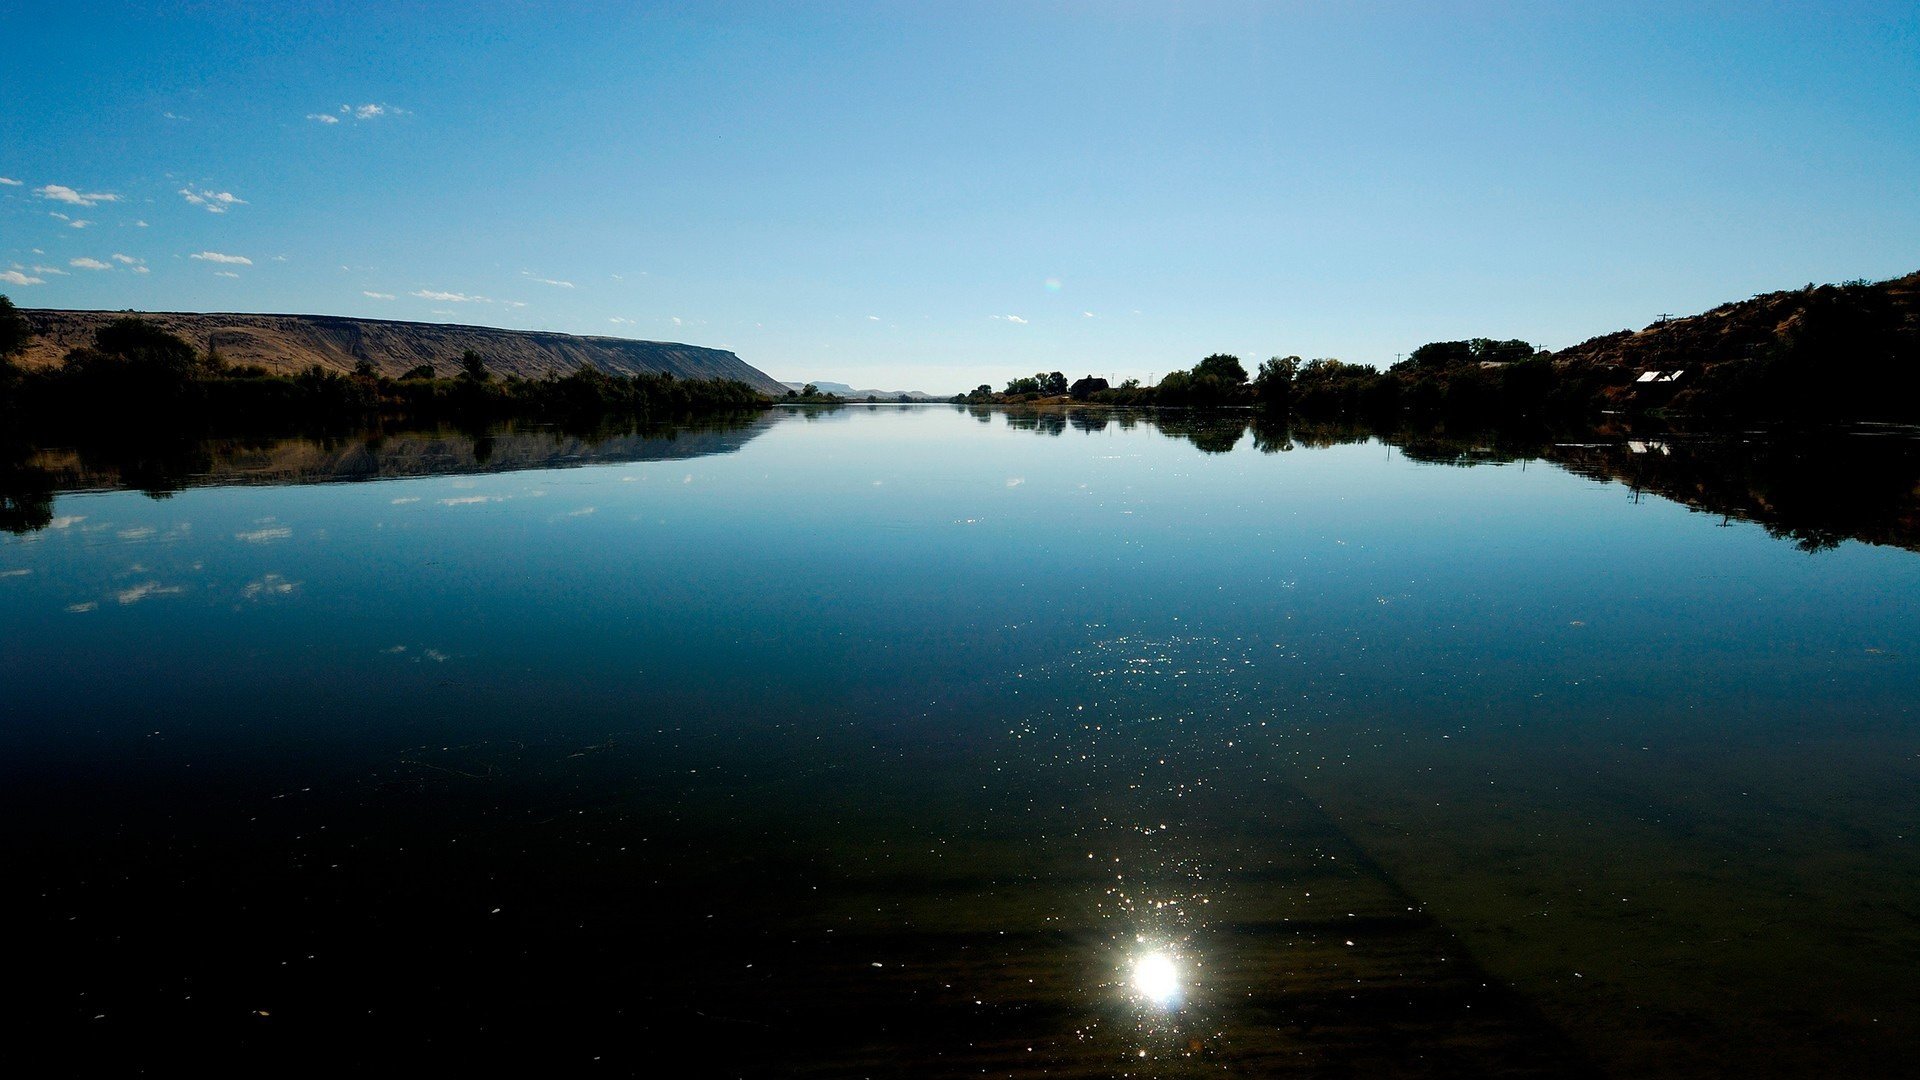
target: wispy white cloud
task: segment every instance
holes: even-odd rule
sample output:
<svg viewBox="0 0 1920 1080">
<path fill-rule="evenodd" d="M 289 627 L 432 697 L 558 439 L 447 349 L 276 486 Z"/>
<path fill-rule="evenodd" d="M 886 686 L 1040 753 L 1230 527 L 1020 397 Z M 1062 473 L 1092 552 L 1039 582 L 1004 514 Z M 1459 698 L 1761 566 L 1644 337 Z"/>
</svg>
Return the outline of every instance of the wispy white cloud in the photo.
<svg viewBox="0 0 1920 1080">
<path fill-rule="evenodd" d="M 340 121 L 338 117 L 330 114 L 318 113 L 306 114 L 306 119 L 318 122 L 324 125 L 329 125 L 338 124 Z"/>
<path fill-rule="evenodd" d="M 529 273 L 523 272 L 523 275 L 535 282 L 561 288 L 572 289 L 576 287 L 573 283 L 569 281 L 537 277 Z"/>
<path fill-rule="evenodd" d="M 1094 313 L 1090 311 L 1083 311 L 1081 315 L 1085 318 L 1094 318 L 1096 317 Z"/>
<path fill-rule="evenodd" d="M 442 302 L 495 304 L 511 308 L 522 308 L 527 306 L 525 302 L 492 298 L 477 294 L 468 294 L 427 289 L 414 290 L 409 295 L 420 298 Z M 453 313 L 436 311 L 435 313 L 448 314 Z"/>
<path fill-rule="evenodd" d="M 236 279 L 240 277 L 238 273 L 231 271 L 216 271 L 214 276 L 219 276 L 225 278 L 234 278 Z"/>
<path fill-rule="evenodd" d="M 192 259 L 225 264 L 253 266 L 252 260 L 246 257 L 211 251 L 204 251 L 188 256 Z"/>
<path fill-rule="evenodd" d="M 89 227 L 95 223 L 89 220 L 75 219 L 68 222 L 68 227 L 76 229 L 84 229 Z"/>
<path fill-rule="evenodd" d="M 0 186 L 22 186 L 23 182 L 19 180 L 7 177 L 0 177 Z"/>
<path fill-rule="evenodd" d="M 190 121 L 190 117 L 174 113 L 169 110 L 163 113 L 163 118 L 167 120 L 185 122 Z"/>
<path fill-rule="evenodd" d="M 98 602 L 85 602 L 68 605 L 65 610 L 70 613 L 84 613 L 93 611 L 98 608 Z"/>
<path fill-rule="evenodd" d="M 882 321 L 880 316 L 874 315 L 869 315 L 865 318 L 869 321 L 873 321 L 877 322 Z"/>
<path fill-rule="evenodd" d="M 115 253 L 111 256 L 113 261 L 121 263 L 125 265 L 134 266 L 142 264 L 144 260 L 121 253 Z"/>
<path fill-rule="evenodd" d="M 43 278 L 27 275 L 17 270 L 11 270 L 0 271 L 0 281 L 17 286 L 25 286 L 36 285 L 45 283 Z"/>
<path fill-rule="evenodd" d="M 111 264 L 91 258 L 82 257 L 69 260 L 69 265 L 78 268 L 94 270 L 112 270 Z"/>
<path fill-rule="evenodd" d="M 292 534 L 291 527 L 279 526 L 271 526 L 255 530 L 235 533 L 235 540 L 251 543 L 262 543 L 289 538 Z"/>
<path fill-rule="evenodd" d="M 101 203 L 111 203 L 121 201 L 121 196 L 113 193 L 95 192 L 81 192 L 67 186 L 48 184 L 35 189 L 35 193 L 41 198 L 82 207 L 91 207 Z"/>
<path fill-rule="evenodd" d="M 379 300 L 392 300 L 396 299 L 395 294 L 385 293 L 363 290 L 362 293 L 366 297 Z"/>
<path fill-rule="evenodd" d="M 608 322 L 617 325 L 636 325 L 636 320 L 622 317 L 611 317 Z"/>
<path fill-rule="evenodd" d="M 200 206 L 212 213 L 224 213 L 234 205 L 247 205 L 246 201 L 229 192 L 212 190 L 204 188 L 197 191 L 190 187 L 183 187 L 176 192 L 191 204 Z"/>
<path fill-rule="evenodd" d="M 358 107 L 353 110 L 354 117 L 359 120 L 369 120 L 386 114 L 387 108 L 378 104 L 366 104 Z"/>
<path fill-rule="evenodd" d="M 1018 325 L 1027 325 L 1029 320 L 1017 315 L 1007 314 L 1009 315 L 993 315 L 989 317 L 996 320 L 1006 321 Z"/>
<path fill-rule="evenodd" d="M 35 274 L 50 274 L 62 276 L 68 276 L 68 271 L 56 267 L 40 265 L 36 264 L 30 268 Z M 20 264 L 15 264 L 18 269 Z"/>
</svg>

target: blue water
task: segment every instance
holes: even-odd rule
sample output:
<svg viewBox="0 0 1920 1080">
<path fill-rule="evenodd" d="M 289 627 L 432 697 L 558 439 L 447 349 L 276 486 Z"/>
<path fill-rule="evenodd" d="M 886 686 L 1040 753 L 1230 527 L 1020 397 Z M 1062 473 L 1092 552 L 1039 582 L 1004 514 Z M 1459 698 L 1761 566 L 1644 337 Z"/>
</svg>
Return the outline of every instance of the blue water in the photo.
<svg viewBox="0 0 1920 1080">
<path fill-rule="evenodd" d="M 1041 428 L 1006 414 L 918 407 L 776 413 L 711 453 L 294 486 L 207 477 L 163 499 L 118 489 L 58 494 L 48 527 L 0 539 L 0 752 L 12 904 L 20 909 L 38 1031 L 85 1047 L 73 1068 L 178 1067 L 213 1045 L 218 1067 L 265 1068 L 323 1032 L 329 1067 L 517 1056 L 562 1070 L 642 1071 L 670 1057 L 694 1074 L 1258 1073 L 1706 1075 L 1876 1069 L 1920 1050 L 1920 836 L 1920 553 L 1852 541 L 1812 554 L 1763 530 L 1535 460 L 1465 468 L 1419 463 L 1381 440 L 1264 453 L 1250 432 L 1213 454 L 1147 420 Z M 1166 957 L 1178 987 L 1164 996 L 1133 977 L 1143 956 Z"/>
</svg>

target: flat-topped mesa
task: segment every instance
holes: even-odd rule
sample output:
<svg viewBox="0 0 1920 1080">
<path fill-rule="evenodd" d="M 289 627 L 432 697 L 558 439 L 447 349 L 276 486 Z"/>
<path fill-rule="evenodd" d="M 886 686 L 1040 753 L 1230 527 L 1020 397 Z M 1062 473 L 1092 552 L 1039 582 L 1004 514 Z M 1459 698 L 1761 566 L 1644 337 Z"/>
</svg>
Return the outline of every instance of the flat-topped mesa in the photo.
<svg viewBox="0 0 1920 1080">
<path fill-rule="evenodd" d="M 216 351 L 231 365 L 257 365 L 275 373 L 292 374 L 316 365 L 344 373 L 365 360 L 381 374 L 396 377 L 427 363 L 445 378 L 457 374 L 464 351 L 478 352 L 493 373 L 533 379 L 568 373 L 589 365 L 615 374 L 670 373 L 681 379 L 720 378 L 738 380 L 769 396 L 784 396 L 786 387 L 729 351 L 686 344 L 460 325 L 309 315 L 22 309 L 34 336 L 19 362 L 28 368 L 57 365 L 71 349 L 91 344 L 98 328 L 127 315 L 143 318 L 203 350 Z"/>
</svg>

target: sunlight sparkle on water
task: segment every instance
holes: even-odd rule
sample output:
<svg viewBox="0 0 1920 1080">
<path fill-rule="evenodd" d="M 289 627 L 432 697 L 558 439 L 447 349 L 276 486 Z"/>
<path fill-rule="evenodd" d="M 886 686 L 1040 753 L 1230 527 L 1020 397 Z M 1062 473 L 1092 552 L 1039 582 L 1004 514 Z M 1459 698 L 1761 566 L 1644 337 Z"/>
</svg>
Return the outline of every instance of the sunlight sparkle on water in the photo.
<svg viewBox="0 0 1920 1080">
<path fill-rule="evenodd" d="M 1179 971 L 1173 958 L 1165 952 L 1152 952 L 1134 959 L 1130 982 L 1136 993 L 1156 1005 L 1166 1007 L 1176 1004 L 1180 993 Z"/>
</svg>

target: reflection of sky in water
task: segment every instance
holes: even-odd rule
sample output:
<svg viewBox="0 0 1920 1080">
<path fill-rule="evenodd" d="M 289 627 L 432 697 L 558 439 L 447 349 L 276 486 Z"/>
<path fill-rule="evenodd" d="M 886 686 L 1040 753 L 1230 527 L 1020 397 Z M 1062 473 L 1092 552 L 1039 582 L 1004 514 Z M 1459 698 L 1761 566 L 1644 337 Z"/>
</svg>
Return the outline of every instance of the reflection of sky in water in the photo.
<svg viewBox="0 0 1920 1080">
<path fill-rule="evenodd" d="M 737 454 L 557 470 L 290 488 L 193 488 L 158 501 L 131 492 L 62 495 L 50 529 L 0 540 L 0 620 L 13 644 L 1 660 L 7 760 L 122 762 L 171 752 L 202 770 L 294 761 L 303 786 L 371 773 L 424 785 L 515 775 L 569 793 L 566 814 L 630 812 L 653 822 L 624 848 L 703 840 L 728 858 L 806 855 L 790 889 L 736 909 L 741 939 L 861 941 L 860 977 L 978 1016 L 1057 1013 L 1074 1039 L 1160 1062 L 1251 1052 L 1305 1006 L 1362 989 L 1444 981 L 1470 951 L 1577 1036 L 1599 985 L 1609 1033 L 1650 1009 L 1688 1016 L 1728 1046 L 1788 987 L 1769 951 L 1787 933 L 1820 942 L 1825 958 L 1794 956 L 1792 974 L 1864 1005 L 1891 985 L 1887 927 L 1869 912 L 1912 904 L 1918 557 L 1854 544 L 1812 557 L 1767 536 L 1547 467 L 1458 469 L 1413 464 L 1374 445 L 1206 455 L 1147 426 L 1040 434 L 940 409 L 781 420 Z M 1693 984 L 1650 976 L 1634 957 L 1717 973 Z M 592 786 L 578 777 L 612 760 L 624 769 Z"/>
</svg>

